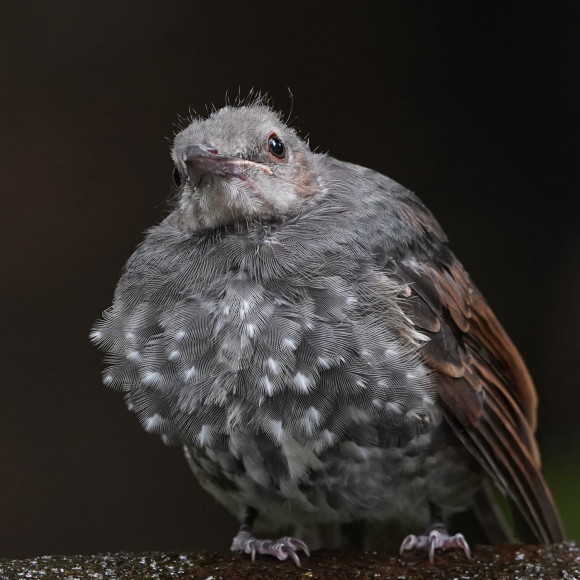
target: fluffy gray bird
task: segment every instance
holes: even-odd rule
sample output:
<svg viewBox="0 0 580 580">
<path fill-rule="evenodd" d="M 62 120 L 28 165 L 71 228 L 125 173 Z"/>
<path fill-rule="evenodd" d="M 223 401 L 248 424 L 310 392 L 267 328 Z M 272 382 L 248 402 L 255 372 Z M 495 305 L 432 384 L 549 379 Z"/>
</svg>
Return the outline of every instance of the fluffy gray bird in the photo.
<svg viewBox="0 0 580 580">
<path fill-rule="evenodd" d="M 117 287 L 113 303 L 92 331 L 92 340 L 105 351 L 111 364 L 104 374 L 104 384 L 123 390 L 129 409 L 137 414 L 145 429 L 183 447 L 189 464 L 202 486 L 243 523 L 231 549 L 299 561 L 297 551 L 345 545 L 347 539 L 362 547 L 386 547 L 393 532 L 404 537 L 400 550 L 425 549 L 432 561 L 437 548 L 460 547 L 470 556 L 463 534 L 451 535 L 446 528 L 453 513 L 469 512 L 491 542 L 509 538 L 489 482 L 506 495 L 518 517 L 520 538 L 543 543 L 563 538 L 557 511 L 542 476 L 535 438 L 537 395 L 520 355 L 452 252 L 436 219 L 412 192 L 375 171 L 316 153 L 266 105 L 259 103 L 222 109 L 203 119 L 196 119 L 176 136 L 172 153 L 179 192 L 171 213 L 151 230 L 128 262 Z M 276 539 L 257 539 L 256 534 L 290 534 Z"/>
</svg>

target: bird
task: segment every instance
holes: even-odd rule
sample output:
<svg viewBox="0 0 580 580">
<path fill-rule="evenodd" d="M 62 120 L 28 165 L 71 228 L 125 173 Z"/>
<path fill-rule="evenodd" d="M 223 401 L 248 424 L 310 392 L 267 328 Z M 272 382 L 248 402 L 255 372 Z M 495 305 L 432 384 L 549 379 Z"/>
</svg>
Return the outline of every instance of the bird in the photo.
<svg viewBox="0 0 580 580">
<path fill-rule="evenodd" d="M 555 503 L 543 476 L 535 434 L 537 402 L 535 387 L 519 352 L 453 252 L 438 221 L 414 193 L 379 172 L 316 152 L 266 100 L 259 98 L 215 109 L 204 117 L 193 117 L 175 136 L 172 149 L 175 187 L 166 217 L 151 229 L 126 264 L 109 307 L 92 329 L 91 340 L 107 354 L 103 384 L 122 391 L 128 409 L 136 414 L 145 431 L 160 435 L 166 444 L 180 445 L 199 484 L 241 522 L 231 550 L 301 563 L 299 554 L 312 550 L 398 546 L 401 554 L 419 549 L 433 562 L 439 549 L 458 548 L 471 558 L 471 547 L 463 533 L 451 533 L 451 524 L 462 517 L 488 542 L 522 540 L 538 543 L 560 542 L 564 534 Z M 512 509 L 515 526 L 506 524 L 505 503 Z"/>
</svg>

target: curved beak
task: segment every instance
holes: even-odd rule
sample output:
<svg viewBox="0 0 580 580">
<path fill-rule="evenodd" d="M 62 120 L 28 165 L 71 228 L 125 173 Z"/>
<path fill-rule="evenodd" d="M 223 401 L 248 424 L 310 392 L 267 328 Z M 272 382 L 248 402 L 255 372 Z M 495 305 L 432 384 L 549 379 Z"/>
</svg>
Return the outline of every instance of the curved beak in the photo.
<svg viewBox="0 0 580 580">
<path fill-rule="evenodd" d="M 237 157 L 219 154 L 215 149 L 204 145 L 195 145 L 186 149 L 183 158 L 183 162 L 185 163 L 192 187 L 198 187 L 204 176 L 209 175 L 224 177 L 233 177 L 241 179 L 248 179 L 247 168 L 254 167 L 271 176 L 272 170 L 267 166 Z"/>
</svg>

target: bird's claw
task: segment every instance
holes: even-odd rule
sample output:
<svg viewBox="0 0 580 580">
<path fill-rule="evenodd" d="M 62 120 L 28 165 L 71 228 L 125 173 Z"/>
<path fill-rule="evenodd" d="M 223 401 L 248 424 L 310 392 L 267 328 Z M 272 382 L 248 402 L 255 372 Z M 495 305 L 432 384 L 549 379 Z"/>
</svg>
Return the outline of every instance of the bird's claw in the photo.
<svg viewBox="0 0 580 580">
<path fill-rule="evenodd" d="M 462 533 L 460 533 L 450 536 L 446 531 L 432 530 L 425 534 L 417 536 L 411 534 L 405 537 L 400 546 L 400 556 L 406 551 L 415 549 L 427 551 L 430 563 L 434 563 L 435 553 L 437 549 L 456 548 L 462 548 L 468 559 L 471 559 L 471 551 L 469 546 Z"/>
<path fill-rule="evenodd" d="M 290 556 L 297 566 L 301 566 L 297 551 L 301 550 L 308 556 L 310 556 L 310 552 L 306 543 L 298 539 L 287 536 L 275 540 L 269 539 L 258 539 L 246 530 L 241 530 L 235 537 L 232 543 L 231 550 L 243 552 L 251 555 L 252 560 L 255 560 L 256 554 L 269 555 L 273 556 L 281 560 L 285 560 Z"/>
</svg>

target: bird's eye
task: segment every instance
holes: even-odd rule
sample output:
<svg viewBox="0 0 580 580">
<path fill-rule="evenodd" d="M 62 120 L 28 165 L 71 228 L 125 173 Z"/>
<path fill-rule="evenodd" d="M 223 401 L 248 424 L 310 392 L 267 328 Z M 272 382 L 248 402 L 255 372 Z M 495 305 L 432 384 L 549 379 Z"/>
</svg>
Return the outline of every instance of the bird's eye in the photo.
<svg viewBox="0 0 580 580">
<path fill-rule="evenodd" d="M 267 141 L 268 149 L 272 155 L 279 159 L 283 159 L 285 156 L 285 147 L 282 141 L 275 133 L 271 133 L 268 137 Z"/>
<path fill-rule="evenodd" d="M 173 180 L 176 186 L 179 187 L 182 185 L 183 178 L 178 168 L 176 166 L 173 171 Z"/>
</svg>

